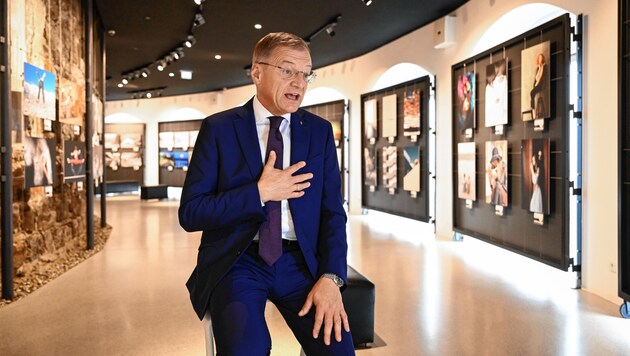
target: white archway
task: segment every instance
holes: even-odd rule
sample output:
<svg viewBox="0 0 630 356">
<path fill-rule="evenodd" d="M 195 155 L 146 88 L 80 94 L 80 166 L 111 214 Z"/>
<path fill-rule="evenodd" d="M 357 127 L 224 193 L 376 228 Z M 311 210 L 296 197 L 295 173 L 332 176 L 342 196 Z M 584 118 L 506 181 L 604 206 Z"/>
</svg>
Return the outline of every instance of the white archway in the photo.
<svg viewBox="0 0 630 356">
<path fill-rule="evenodd" d="M 412 63 L 404 62 L 395 65 L 391 67 L 382 74 L 372 87 L 372 91 L 375 91 L 409 81 L 410 78 L 417 78 L 432 74 L 419 65 Z"/>
</svg>

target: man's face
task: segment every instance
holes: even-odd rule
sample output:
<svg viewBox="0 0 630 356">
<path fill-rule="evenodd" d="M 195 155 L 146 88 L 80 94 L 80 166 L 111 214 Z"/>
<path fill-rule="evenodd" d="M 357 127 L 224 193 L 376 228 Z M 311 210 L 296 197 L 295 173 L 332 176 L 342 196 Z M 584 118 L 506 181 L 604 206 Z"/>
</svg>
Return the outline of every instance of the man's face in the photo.
<svg viewBox="0 0 630 356">
<path fill-rule="evenodd" d="M 281 115 L 297 111 L 301 104 L 308 85 L 301 72 L 310 73 L 312 69 L 312 64 L 309 52 L 305 50 L 298 50 L 286 47 L 277 47 L 268 58 L 260 60 L 271 65 L 266 65 L 254 62 L 251 74 L 257 89 L 257 96 L 261 103 L 274 115 Z M 296 73 L 293 77 L 284 79 L 281 75 L 282 70 L 273 66 L 291 69 Z"/>
</svg>

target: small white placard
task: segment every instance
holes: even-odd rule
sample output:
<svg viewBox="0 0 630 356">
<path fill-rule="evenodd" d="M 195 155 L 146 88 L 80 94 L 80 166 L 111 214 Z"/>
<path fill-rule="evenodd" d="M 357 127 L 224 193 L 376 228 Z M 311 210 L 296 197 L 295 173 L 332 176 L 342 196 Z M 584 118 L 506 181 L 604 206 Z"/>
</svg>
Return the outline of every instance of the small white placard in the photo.
<svg viewBox="0 0 630 356">
<path fill-rule="evenodd" d="M 393 188 L 389 188 L 388 193 L 391 195 L 395 195 L 395 189 Z"/>
<path fill-rule="evenodd" d="M 495 130 L 494 133 L 497 135 L 503 135 L 504 127 L 504 125 L 496 125 L 494 126 Z"/>
<path fill-rule="evenodd" d="M 167 169 L 169 171 L 173 171 L 174 169 L 174 167 L 172 166 L 168 166 Z"/>
<path fill-rule="evenodd" d="M 374 138 L 370 138 L 369 141 L 370 144 L 373 145 L 375 144 L 376 139 Z"/>
<path fill-rule="evenodd" d="M 139 150 L 140 148 L 136 146 L 134 147 L 133 148 L 134 153 L 135 152 L 139 152 Z"/>
<path fill-rule="evenodd" d="M 81 131 L 81 126 L 79 125 L 74 125 L 73 128 L 73 132 L 75 136 L 76 136 L 80 135 Z"/>
<path fill-rule="evenodd" d="M 410 136 L 410 139 L 412 143 L 413 143 L 417 142 L 418 138 L 418 136 L 416 135 L 412 136 Z"/>
<path fill-rule="evenodd" d="M 466 208 L 468 209 L 472 209 L 473 207 L 473 201 L 469 199 L 467 199 L 466 202 Z"/>
<path fill-rule="evenodd" d="M 465 137 L 468 138 L 472 138 L 473 136 L 473 129 L 471 128 L 465 130 Z"/>
<path fill-rule="evenodd" d="M 183 171 L 187 171 L 188 170 L 188 166 L 183 166 L 182 169 Z"/>
<path fill-rule="evenodd" d="M 139 166 L 135 166 L 132 168 L 136 171 L 140 169 L 140 167 Z"/>
<path fill-rule="evenodd" d="M 544 225 L 544 214 L 540 213 L 534 213 L 533 215 L 534 221 L 533 219 L 534 224 L 539 225 Z"/>
<path fill-rule="evenodd" d="M 83 191 L 83 183 L 84 182 L 81 181 L 77 182 L 77 191 Z M 98 186 L 98 183 L 97 184 Z"/>
<path fill-rule="evenodd" d="M 391 144 L 393 144 L 395 139 L 395 137 L 391 136 L 389 137 L 388 138 L 388 142 Z"/>
<path fill-rule="evenodd" d="M 376 188 L 375 186 L 371 185 L 369 189 L 370 192 L 375 192 Z"/>
<path fill-rule="evenodd" d="M 535 120 L 534 121 L 534 131 L 543 131 L 545 126 L 545 120 L 543 119 L 537 119 Z"/>
<path fill-rule="evenodd" d="M 44 131 L 52 131 L 52 121 L 48 119 L 44 119 Z"/>
<path fill-rule="evenodd" d="M 504 207 L 501 205 L 496 205 L 495 208 L 495 214 L 498 216 L 503 216 L 504 211 Z"/>
<path fill-rule="evenodd" d="M 417 192 L 415 191 L 411 191 L 410 194 L 411 198 L 417 198 Z"/>
<path fill-rule="evenodd" d="M 45 186 L 44 188 L 44 192 L 46 197 L 52 197 L 53 193 L 53 187 L 51 186 Z"/>
</svg>

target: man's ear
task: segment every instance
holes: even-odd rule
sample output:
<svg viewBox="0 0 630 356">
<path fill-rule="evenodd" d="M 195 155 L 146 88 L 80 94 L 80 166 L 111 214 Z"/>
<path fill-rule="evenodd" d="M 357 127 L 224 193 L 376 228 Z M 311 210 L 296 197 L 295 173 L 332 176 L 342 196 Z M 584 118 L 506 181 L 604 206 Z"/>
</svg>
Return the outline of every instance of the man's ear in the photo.
<svg viewBox="0 0 630 356">
<path fill-rule="evenodd" d="M 259 84 L 261 79 L 262 78 L 260 78 L 262 74 L 259 65 L 254 64 L 252 67 L 250 74 L 252 79 L 255 84 Z"/>
</svg>

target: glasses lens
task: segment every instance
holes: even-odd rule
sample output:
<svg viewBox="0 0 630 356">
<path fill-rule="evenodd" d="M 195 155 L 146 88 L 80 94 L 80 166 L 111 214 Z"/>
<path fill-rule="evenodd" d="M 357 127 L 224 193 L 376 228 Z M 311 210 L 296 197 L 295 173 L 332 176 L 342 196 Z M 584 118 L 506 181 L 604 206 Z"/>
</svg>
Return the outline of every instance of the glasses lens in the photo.
<svg viewBox="0 0 630 356">
<path fill-rule="evenodd" d="M 315 72 L 311 72 L 309 73 L 304 75 L 305 79 L 308 84 L 310 84 L 314 82 L 317 76 Z"/>
<path fill-rule="evenodd" d="M 281 70 L 281 75 L 284 79 L 288 79 L 293 77 L 295 73 L 294 72 L 292 69 L 288 68 L 280 68 Z"/>
</svg>

